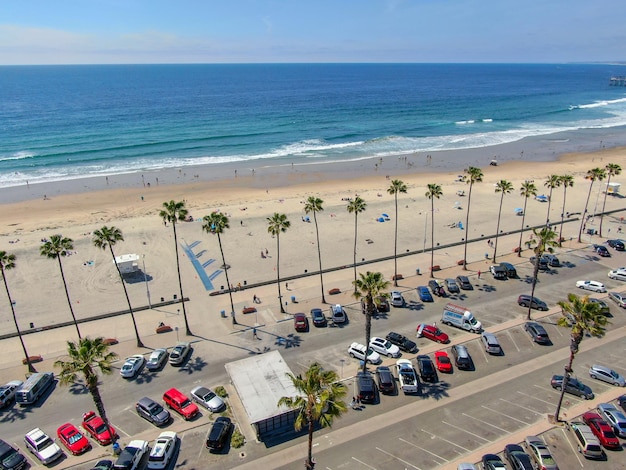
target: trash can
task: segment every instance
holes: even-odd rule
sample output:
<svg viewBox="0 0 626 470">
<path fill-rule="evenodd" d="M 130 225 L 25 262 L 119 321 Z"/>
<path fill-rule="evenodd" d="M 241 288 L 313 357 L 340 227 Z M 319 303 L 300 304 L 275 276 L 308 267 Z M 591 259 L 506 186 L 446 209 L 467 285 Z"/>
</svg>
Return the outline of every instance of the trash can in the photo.
<svg viewBox="0 0 626 470">
<path fill-rule="evenodd" d="M 121 449 L 119 443 L 115 442 L 114 444 L 113 442 L 112 448 L 114 455 L 118 455 L 121 453 Z"/>
<path fill-rule="evenodd" d="M 226 314 L 225 310 L 221 310 L 221 312 L 220 313 L 222 318 L 226 318 Z"/>
<path fill-rule="evenodd" d="M 296 303 L 296 298 L 295 296 L 291 296 L 291 301 L 292 303 Z"/>
</svg>

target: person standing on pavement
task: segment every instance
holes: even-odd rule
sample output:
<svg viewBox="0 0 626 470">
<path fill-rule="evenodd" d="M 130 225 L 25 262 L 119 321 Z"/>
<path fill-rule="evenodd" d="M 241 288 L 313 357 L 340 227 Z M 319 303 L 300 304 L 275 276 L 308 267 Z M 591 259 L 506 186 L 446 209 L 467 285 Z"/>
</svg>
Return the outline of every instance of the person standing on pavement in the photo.
<svg viewBox="0 0 626 470">
<path fill-rule="evenodd" d="M 253 338 L 258 339 L 259 339 L 258 335 L 257 334 L 257 330 L 255 326 L 252 331 L 253 334 Z"/>
</svg>

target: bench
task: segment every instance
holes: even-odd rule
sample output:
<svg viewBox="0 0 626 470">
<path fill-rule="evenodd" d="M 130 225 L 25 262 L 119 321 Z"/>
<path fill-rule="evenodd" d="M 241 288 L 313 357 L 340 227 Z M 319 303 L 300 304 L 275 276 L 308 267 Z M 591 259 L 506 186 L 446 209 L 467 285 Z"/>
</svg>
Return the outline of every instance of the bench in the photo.
<svg viewBox="0 0 626 470">
<path fill-rule="evenodd" d="M 328 293 L 330 294 L 328 295 L 336 295 L 341 293 L 341 290 L 338 288 L 332 288 L 334 289 L 330 289 Z"/>
<path fill-rule="evenodd" d="M 162 325 L 156 328 L 156 333 L 158 334 L 162 333 L 171 332 L 172 331 L 172 327 L 168 325 Z"/>
<path fill-rule="evenodd" d="M 242 313 L 245 314 L 253 313 L 257 312 L 257 309 L 254 307 L 246 307 L 242 309 Z"/>
<path fill-rule="evenodd" d="M 29 362 L 32 364 L 33 363 L 35 363 L 43 361 L 43 357 L 40 355 L 36 355 L 32 356 L 29 356 L 29 361 L 25 360 L 27 359 L 26 358 L 22 359 L 22 363 L 25 365 Z"/>
</svg>

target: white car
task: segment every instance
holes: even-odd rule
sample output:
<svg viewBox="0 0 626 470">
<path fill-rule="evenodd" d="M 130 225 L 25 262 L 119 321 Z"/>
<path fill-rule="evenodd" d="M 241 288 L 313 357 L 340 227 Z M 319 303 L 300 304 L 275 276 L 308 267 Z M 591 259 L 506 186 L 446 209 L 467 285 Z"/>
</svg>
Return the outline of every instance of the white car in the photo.
<svg viewBox="0 0 626 470">
<path fill-rule="evenodd" d="M 377 352 L 386 356 L 396 358 L 400 356 L 400 352 L 399 347 L 393 344 L 389 341 L 383 338 L 377 337 L 373 337 L 370 341 L 370 348 Z"/>
<path fill-rule="evenodd" d="M 403 307 L 405 303 L 405 301 L 402 295 L 399 291 L 392 291 L 390 294 L 390 304 L 395 307 Z"/>
<path fill-rule="evenodd" d="M 576 282 L 576 287 L 586 290 L 603 293 L 607 291 L 603 283 L 597 281 L 589 280 L 581 280 Z"/>
<path fill-rule="evenodd" d="M 159 348 L 154 350 L 151 354 L 146 364 L 146 368 L 151 371 L 160 369 L 168 358 L 168 353 L 167 349 L 163 348 Z"/>
<path fill-rule="evenodd" d="M 381 364 L 382 360 L 379 354 L 375 351 L 370 348 L 366 348 L 363 344 L 353 342 L 348 349 L 348 354 L 352 357 L 361 360 L 365 360 L 369 363 L 374 364 Z M 367 359 L 365 358 L 367 353 Z"/>
<path fill-rule="evenodd" d="M 225 406 L 224 401 L 215 392 L 208 388 L 202 386 L 198 386 L 191 390 L 191 396 L 193 400 L 202 406 L 206 408 L 212 412 L 217 412 L 222 410 Z"/>
<path fill-rule="evenodd" d="M 622 438 L 626 438 L 626 416 L 612 404 L 601 403 L 597 406 L 597 410 L 600 414 L 614 430 L 615 434 Z"/>
<path fill-rule="evenodd" d="M 135 470 L 137 469 L 143 457 L 148 451 L 148 442 L 144 440 L 132 440 L 121 452 L 117 460 L 114 465 L 114 469 Z"/>
<path fill-rule="evenodd" d="M 62 456 L 63 456 L 63 451 L 54 441 L 39 428 L 35 428 L 26 434 L 24 439 L 27 448 L 32 453 L 40 460 L 42 464 L 47 465 L 51 463 Z"/>
<path fill-rule="evenodd" d="M 170 431 L 166 431 L 161 433 L 155 441 L 148 458 L 147 469 L 165 469 L 168 465 L 175 451 L 177 440 L 177 433 Z"/>
<path fill-rule="evenodd" d="M 411 362 L 407 359 L 398 359 L 396 363 L 398 371 L 398 378 L 400 383 L 400 387 L 404 393 L 417 393 L 419 384 L 416 371 L 413 367 Z"/>
<path fill-rule="evenodd" d="M 609 271 L 608 273 L 608 277 L 612 279 L 624 281 L 626 281 L 626 268 L 621 267 L 614 270 Z"/>
<path fill-rule="evenodd" d="M 145 362 L 145 358 L 141 355 L 135 355 L 128 357 L 120 370 L 120 375 L 125 378 L 131 378 L 135 376 L 139 372 L 143 366 Z"/>
<path fill-rule="evenodd" d="M 17 390 L 23 383 L 22 381 L 18 380 L 14 380 L 9 382 L 5 385 L 0 387 L 0 408 L 3 408 L 7 406 L 14 400 L 15 394 Z"/>
</svg>

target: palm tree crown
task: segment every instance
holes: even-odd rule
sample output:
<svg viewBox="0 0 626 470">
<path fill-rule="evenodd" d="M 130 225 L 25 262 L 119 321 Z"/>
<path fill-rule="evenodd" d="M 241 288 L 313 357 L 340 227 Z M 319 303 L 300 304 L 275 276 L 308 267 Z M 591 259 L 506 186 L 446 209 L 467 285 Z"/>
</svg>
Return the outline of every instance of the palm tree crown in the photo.
<svg viewBox="0 0 626 470">
<path fill-rule="evenodd" d="M 519 241 L 518 248 L 518 257 L 521 257 L 522 247 L 522 238 L 524 232 L 527 202 L 529 197 L 537 195 L 537 188 L 533 182 L 526 180 L 521 186 L 520 190 L 520 194 L 524 199 L 524 204 L 522 212 L 522 221 Z"/>
<path fill-rule="evenodd" d="M 443 194 L 441 186 L 437 184 L 428 184 L 427 187 L 428 189 L 425 195 L 431 202 L 431 254 L 430 273 L 430 277 L 433 278 L 434 252 L 434 198 L 439 199 Z"/>
<path fill-rule="evenodd" d="M 610 163 L 605 166 L 606 173 L 608 176 L 607 185 L 604 196 L 602 212 L 600 220 L 599 232 L 599 236 L 602 237 L 602 231 L 603 221 L 606 203 L 607 196 L 609 192 L 611 179 L 612 176 L 616 176 L 620 174 L 622 170 L 619 164 Z"/>
<path fill-rule="evenodd" d="M 347 206 L 347 210 L 350 214 L 354 213 L 355 217 L 355 231 L 353 257 L 354 281 L 358 280 L 357 279 L 356 262 L 357 248 L 357 236 L 358 218 L 358 214 L 363 212 L 367 209 L 367 204 L 360 196 L 356 196 L 354 200 L 350 200 Z"/>
<path fill-rule="evenodd" d="M 277 258 L 276 267 L 277 275 L 278 297 L 280 304 L 281 313 L 286 313 L 283 306 L 280 282 L 280 234 L 285 233 L 290 226 L 290 222 L 285 214 L 274 213 L 272 217 L 267 217 L 268 227 L 268 233 L 275 237 L 277 242 Z"/>
<path fill-rule="evenodd" d="M 323 200 L 317 197 L 313 196 L 309 196 L 306 201 L 304 206 L 304 210 L 306 214 L 312 213 L 315 227 L 318 256 L 320 278 L 320 282 L 322 298 L 322 302 L 326 303 L 324 291 L 322 266 L 321 251 L 319 233 L 319 229 L 316 214 L 324 210 L 323 205 Z"/>
<path fill-rule="evenodd" d="M 466 216 L 465 231 L 466 231 L 464 243 L 464 248 L 463 269 L 467 271 L 467 245 L 469 237 L 469 217 L 471 205 L 471 200 L 472 190 L 474 183 L 482 182 L 483 178 L 483 174 L 480 168 L 474 167 L 470 167 L 464 170 L 464 174 L 462 180 L 468 184 L 469 184 L 468 199 L 468 204 Z"/>
<path fill-rule="evenodd" d="M 500 193 L 501 195 L 496 232 L 494 252 L 493 259 L 494 263 L 496 262 L 498 241 L 499 237 L 500 229 L 500 223 L 501 215 L 503 200 L 505 194 L 510 194 L 513 189 L 513 184 L 506 180 L 501 180 L 496 183 L 495 190 L 495 194 Z"/>
</svg>

